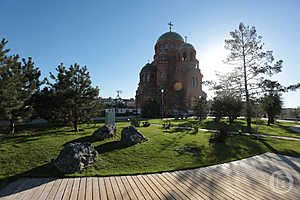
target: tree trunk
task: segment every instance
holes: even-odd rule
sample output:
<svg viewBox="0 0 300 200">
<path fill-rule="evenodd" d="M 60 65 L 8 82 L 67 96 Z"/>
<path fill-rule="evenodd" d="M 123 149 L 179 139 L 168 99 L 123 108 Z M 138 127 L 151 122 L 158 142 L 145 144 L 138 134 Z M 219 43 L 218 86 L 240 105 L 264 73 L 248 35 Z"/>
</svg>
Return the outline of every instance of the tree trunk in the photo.
<svg viewBox="0 0 300 200">
<path fill-rule="evenodd" d="M 10 134 L 13 135 L 15 134 L 15 123 L 13 119 L 10 119 L 9 122 L 10 122 L 9 125 Z"/>
<path fill-rule="evenodd" d="M 267 126 L 270 126 L 271 122 L 270 116 L 268 116 L 268 121 Z"/>
<path fill-rule="evenodd" d="M 250 134 L 251 132 L 251 112 L 250 101 L 248 88 L 247 81 L 247 77 L 246 64 L 246 60 L 245 56 L 246 57 L 244 49 L 244 46 L 243 49 L 243 64 L 244 80 L 245 91 L 246 99 L 246 112 L 247 126 L 247 130 Z"/>
<path fill-rule="evenodd" d="M 77 121 L 75 121 L 73 122 L 74 126 L 74 130 L 75 132 L 79 132 L 78 128 L 78 124 Z"/>
</svg>

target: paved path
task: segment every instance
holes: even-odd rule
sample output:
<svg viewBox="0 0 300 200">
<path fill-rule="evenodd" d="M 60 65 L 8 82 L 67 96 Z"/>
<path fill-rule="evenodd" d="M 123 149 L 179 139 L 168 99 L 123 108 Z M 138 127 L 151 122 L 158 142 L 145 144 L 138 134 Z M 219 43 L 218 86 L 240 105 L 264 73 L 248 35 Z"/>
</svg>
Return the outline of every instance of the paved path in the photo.
<svg viewBox="0 0 300 200">
<path fill-rule="evenodd" d="M 213 166 L 195 169 L 161 173 L 143 175 L 100 177 L 91 177 L 55 179 L 49 178 L 27 178 L 21 179 L 9 185 L 0 192 L 0 200 L 11 200 L 15 199 L 28 200 L 51 200 L 55 199 L 62 200 L 93 200 L 114 199 L 118 200 L 127 199 L 135 199 L 139 200 L 144 199 L 193 199 L 197 200 L 206 199 L 220 200 L 227 199 L 246 199 L 250 200 L 255 199 L 278 199 L 291 200 L 300 199 L 300 159 L 296 158 L 278 155 L 271 153 L 266 153 L 256 156 L 241 160 Z"/>
<path fill-rule="evenodd" d="M 284 136 L 268 135 L 263 134 L 245 133 L 233 132 L 229 132 L 232 134 L 238 134 L 251 136 L 266 137 L 281 139 L 288 140 L 300 141 L 300 138 L 290 137 Z M 293 127 L 288 127 L 292 130 L 296 132 L 300 133 L 300 126 L 297 126 Z M 217 132 L 217 130 L 213 129 L 205 129 L 199 128 L 198 130 L 202 131 L 211 132 Z M 192 130 L 194 128 L 188 127 L 172 126 L 172 127 L 184 129 L 188 130 Z M 151 124 L 157 126 L 163 126 L 160 124 Z"/>
</svg>

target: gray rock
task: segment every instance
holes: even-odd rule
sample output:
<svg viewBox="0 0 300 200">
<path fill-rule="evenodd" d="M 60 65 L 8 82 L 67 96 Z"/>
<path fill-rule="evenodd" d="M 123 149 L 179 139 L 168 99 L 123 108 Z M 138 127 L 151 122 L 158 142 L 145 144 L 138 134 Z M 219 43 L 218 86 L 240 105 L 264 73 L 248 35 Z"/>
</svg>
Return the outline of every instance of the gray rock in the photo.
<svg viewBox="0 0 300 200">
<path fill-rule="evenodd" d="M 98 158 L 98 153 L 90 143 L 69 143 L 65 145 L 63 150 L 62 150 L 57 158 L 54 162 L 54 166 L 61 172 L 65 174 L 67 174 L 84 171 L 83 170 L 88 166 L 88 164 L 95 162 Z"/>
<path fill-rule="evenodd" d="M 101 127 L 93 133 L 93 136 L 98 139 L 101 140 L 103 140 L 107 138 L 115 137 L 116 135 L 116 130 L 117 130 L 116 126 L 109 125 L 105 125 Z"/>
<path fill-rule="evenodd" d="M 147 141 L 147 140 L 134 126 L 131 126 L 123 128 L 121 135 L 121 142 L 122 142 L 130 144 L 135 144 Z"/>
</svg>

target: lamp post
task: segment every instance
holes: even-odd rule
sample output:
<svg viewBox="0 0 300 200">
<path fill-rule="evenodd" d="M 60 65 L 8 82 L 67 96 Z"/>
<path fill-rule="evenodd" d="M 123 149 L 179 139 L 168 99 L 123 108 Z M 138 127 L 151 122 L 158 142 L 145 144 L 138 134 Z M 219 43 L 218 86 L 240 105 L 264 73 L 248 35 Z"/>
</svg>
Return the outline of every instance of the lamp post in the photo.
<svg viewBox="0 0 300 200">
<path fill-rule="evenodd" d="M 161 119 L 163 119 L 164 111 L 164 103 L 163 98 L 164 90 L 162 87 L 161 92 L 161 106 L 162 104 L 161 109 Z"/>
</svg>

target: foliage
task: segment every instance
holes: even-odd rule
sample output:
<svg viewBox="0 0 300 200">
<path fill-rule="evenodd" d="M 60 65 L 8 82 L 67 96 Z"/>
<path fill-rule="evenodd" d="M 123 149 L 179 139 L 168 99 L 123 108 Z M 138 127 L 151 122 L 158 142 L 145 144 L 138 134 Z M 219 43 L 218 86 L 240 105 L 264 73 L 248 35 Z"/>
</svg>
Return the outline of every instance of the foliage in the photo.
<svg viewBox="0 0 300 200">
<path fill-rule="evenodd" d="M 24 119 L 28 118 L 33 114 L 32 98 L 33 94 L 37 91 L 42 83 L 39 79 L 40 75 L 40 71 L 35 65 L 30 56 L 27 61 L 24 57 L 20 63 L 18 55 L 6 56 L 10 49 L 3 49 L 7 43 L 6 39 L 2 39 L 0 46 L 0 108 L 0 118 L 8 120 L 10 123 L 10 133 L 14 135 L 15 129 L 15 121 L 19 119 L 19 118 Z"/>
<path fill-rule="evenodd" d="M 275 116 L 280 114 L 282 109 L 282 105 L 283 103 L 279 92 L 282 87 L 277 81 L 264 80 L 264 84 L 262 84 L 262 87 L 264 87 L 266 92 L 265 93 L 263 97 L 261 99 L 261 105 L 264 111 L 267 113 L 268 117 L 268 126 L 270 126 L 270 124 L 274 124 L 274 120 Z"/>
<path fill-rule="evenodd" d="M 154 100 L 150 100 L 152 99 L 148 100 L 144 103 L 142 107 L 141 112 L 142 117 L 149 118 L 159 117 L 160 115 L 160 105 Z"/>
<path fill-rule="evenodd" d="M 234 78 L 232 84 L 235 84 L 237 89 L 240 89 L 240 92 L 244 95 L 246 103 L 246 109 L 247 127 L 249 132 L 251 132 L 251 106 L 250 102 L 259 89 L 258 85 L 261 81 L 264 75 L 268 75 L 270 76 L 281 71 L 283 61 L 281 60 L 274 62 L 273 51 L 264 51 L 263 46 L 262 37 L 257 35 L 255 27 L 246 26 L 242 23 L 240 23 L 239 28 L 231 32 L 230 33 L 231 38 L 225 41 L 225 49 L 229 50 L 230 52 L 225 62 L 236 66 L 232 74 Z M 243 87 L 241 88 L 241 84 Z"/>
<path fill-rule="evenodd" d="M 228 130 L 229 130 L 228 126 L 224 123 L 222 123 L 219 129 L 216 133 L 212 134 L 209 140 L 210 143 L 221 142 L 219 143 L 224 143 L 228 136 Z"/>
<path fill-rule="evenodd" d="M 175 96 L 173 97 L 176 101 L 175 102 L 174 107 L 177 111 L 178 112 L 177 114 L 182 117 L 187 113 L 187 108 L 188 110 L 187 104 L 186 93 L 184 89 L 182 89 L 178 91 L 175 91 Z M 172 105 L 168 105 L 171 107 L 172 107 Z"/>
<path fill-rule="evenodd" d="M 204 92 L 204 94 L 200 96 L 195 98 L 194 100 L 193 107 L 194 115 L 196 115 L 200 120 L 201 122 L 202 120 L 207 118 L 207 113 L 208 115 L 209 108 L 207 100 L 207 96 Z"/>
<path fill-rule="evenodd" d="M 214 97 L 211 108 L 212 114 L 215 118 L 216 121 L 218 121 L 223 117 L 227 116 L 229 118 L 229 122 L 232 123 L 240 114 L 241 113 L 243 104 L 240 98 L 229 95 L 220 95 L 215 97 Z"/>
<path fill-rule="evenodd" d="M 138 118 L 131 118 L 130 121 L 131 125 L 136 127 L 140 127 L 140 122 L 142 121 Z"/>
<path fill-rule="evenodd" d="M 144 121 L 143 123 L 142 121 L 142 127 L 149 127 L 151 125 L 148 121 Z"/>
<path fill-rule="evenodd" d="M 172 127 L 171 120 L 165 120 L 164 122 L 163 120 L 162 128 L 165 129 L 170 129 L 171 125 Z"/>
<path fill-rule="evenodd" d="M 75 63 L 75 66 L 71 65 L 68 70 L 62 63 L 57 68 L 57 76 L 51 73 L 50 72 L 50 76 L 54 83 L 47 81 L 48 88 L 47 86 L 36 98 L 36 106 L 41 116 L 50 121 L 61 124 L 72 124 L 76 132 L 78 132 L 78 124 L 84 122 L 90 122 L 92 117 L 98 114 L 100 111 L 98 95 L 100 89 L 92 87 L 89 73 L 86 66 L 82 67 Z"/>
</svg>

